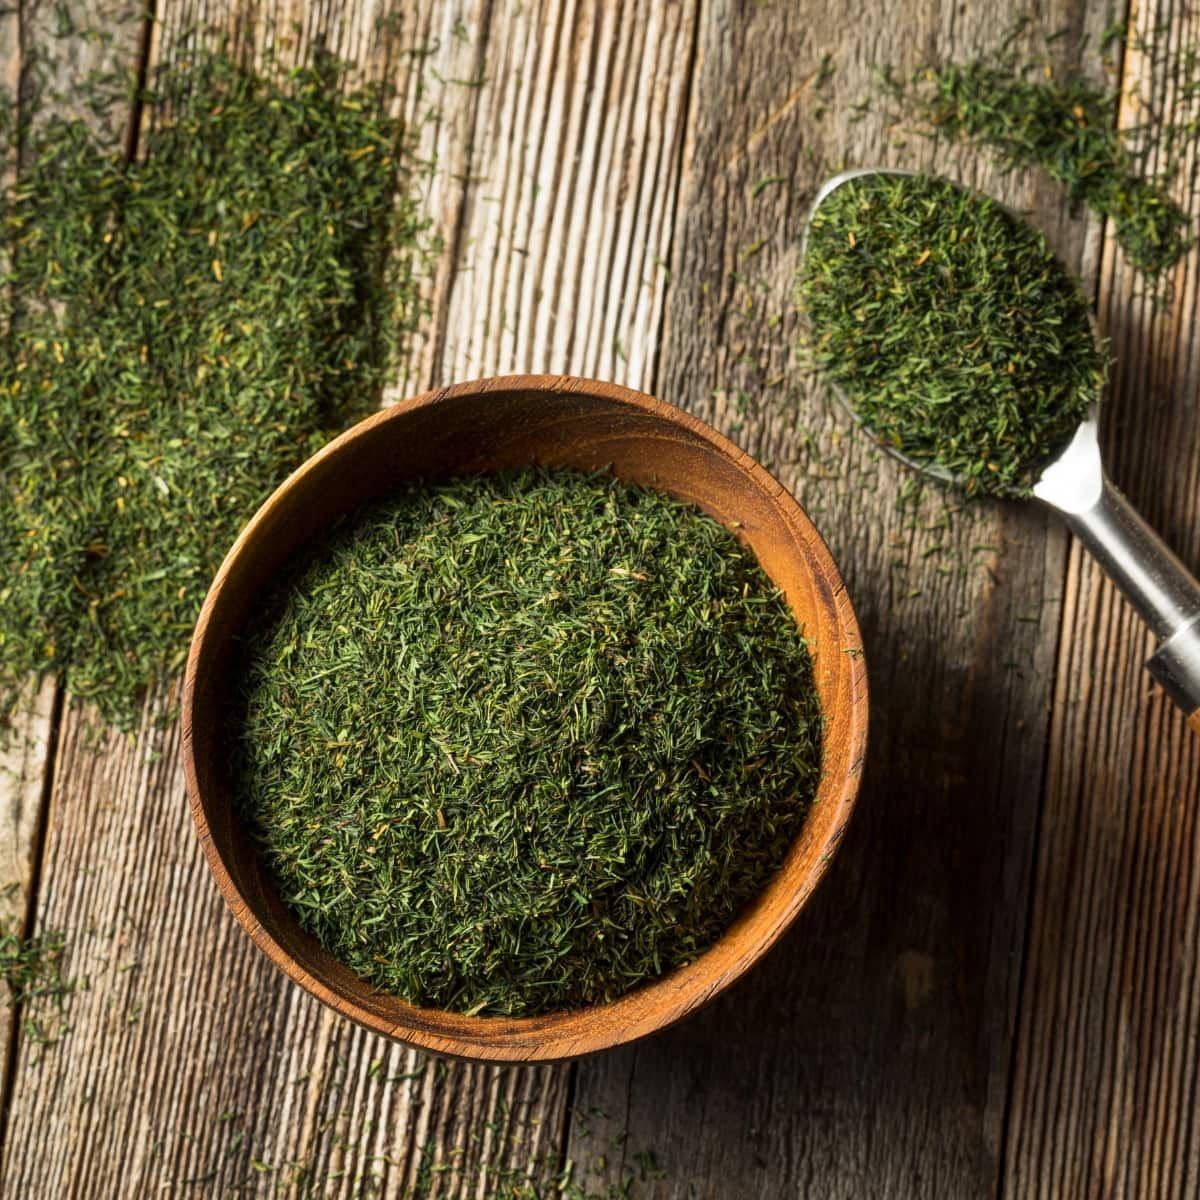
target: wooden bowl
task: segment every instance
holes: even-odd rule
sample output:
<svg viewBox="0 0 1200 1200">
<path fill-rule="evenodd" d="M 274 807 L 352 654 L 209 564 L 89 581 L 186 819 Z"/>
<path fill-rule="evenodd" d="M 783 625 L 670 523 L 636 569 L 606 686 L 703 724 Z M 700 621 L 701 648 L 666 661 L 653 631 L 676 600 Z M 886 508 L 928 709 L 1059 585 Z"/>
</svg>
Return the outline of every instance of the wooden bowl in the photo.
<svg viewBox="0 0 1200 1200">
<path fill-rule="evenodd" d="M 244 529 L 216 575 L 198 620 L 187 666 L 182 722 L 186 784 L 201 844 L 224 897 L 253 940 L 280 969 L 314 996 L 370 1029 L 436 1053 L 482 1060 L 534 1062 L 571 1058 L 625 1043 L 665 1027 L 705 1004 L 747 970 L 784 933 L 823 875 L 852 810 L 863 764 L 868 714 L 866 677 L 860 635 L 849 598 L 822 538 L 789 493 L 746 454 L 702 422 L 659 400 L 607 383 L 553 376 L 514 376 L 461 384 L 427 393 L 362 421 L 318 453 L 281 485 Z M 469 1016 L 415 1007 L 364 982 L 303 932 L 277 895 L 234 808 L 223 737 L 234 637 L 283 561 L 337 518 L 405 479 L 451 477 L 536 463 L 594 470 L 610 466 L 618 476 L 696 503 L 742 536 L 785 596 L 810 641 L 825 722 L 822 775 L 814 807 L 778 874 L 714 947 L 696 960 L 607 1004 L 525 1018 Z"/>
</svg>

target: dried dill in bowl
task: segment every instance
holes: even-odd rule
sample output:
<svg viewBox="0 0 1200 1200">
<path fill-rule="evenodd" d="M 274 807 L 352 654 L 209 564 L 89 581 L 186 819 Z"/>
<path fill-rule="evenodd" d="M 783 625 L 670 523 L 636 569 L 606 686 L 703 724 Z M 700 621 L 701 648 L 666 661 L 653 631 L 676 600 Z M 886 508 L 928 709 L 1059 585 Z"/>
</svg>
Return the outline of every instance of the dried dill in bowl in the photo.
<svg viewBox="0 0 1200 1200">
<path fill-rule="evenodd" d="M 747 550 L 718 523 L 681 502 L 601 476 L 533 470 L 399 490 L 344 520 L 288 567 L 245 632 L 230 731 L 236 800 L 282 897 L 306 930 L 364 979 L 411 1002 L 460 1012 L 531 1015 L 610 1000 L 705 951 L 776 871 L 804 821 L 820 776 L 821 718 L 808 650 L 794 617 Z"/>
</svg>

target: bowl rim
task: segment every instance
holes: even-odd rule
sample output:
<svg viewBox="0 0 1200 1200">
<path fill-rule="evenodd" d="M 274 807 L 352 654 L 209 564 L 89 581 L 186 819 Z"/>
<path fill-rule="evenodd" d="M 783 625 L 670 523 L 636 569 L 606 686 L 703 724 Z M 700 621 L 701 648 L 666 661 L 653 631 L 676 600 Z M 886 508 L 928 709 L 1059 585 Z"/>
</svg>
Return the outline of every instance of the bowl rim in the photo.
<svg viewBox="0 0 1200 1200">
<path fill-rule="evenodd" d="M 568 375 L 514 374 L 469 380 L 426 391 L 365 417 L 312 455 L 276 488 L 242 529 L 213 578 L 195 626 L 187 660 L 181 707 L 182 758 L 189 805 L 206 861 L 227 906 L 257 947 L 287 976 L 314 997 L 369 1030 L 436 1054 L 480 1061 L 522 1063 L 560 1061 L 616 1047 L 672 1025 L 704 1005 L 746 973 L 776 944 L 827 872 L 855 805 L 865 759 L 869 716 L 867 675 L 859 626 L 843 582 L 822 535 L 790 492 L 747 453 L 702 420 L 656 397 L 613 383 Z M 472 1016 L 415 1006 L 391 997 L 406 1019 L 389 1019 L 345 995 L 301 965 L 254 915 L 208 828 L 207 798 L 201 794 L 194 752 L 195 690 L 198 667 L 208 651 L 210 630 L 225 579 L 255 538 L 267 515 L 299 479 L 383 425 L 419 410 L 497 391 L 579 394 L 632 407 L 694 434 L 734 464 L 770 497 L 793 530 L 803 534 L 807 552 L 819 559 L 841 641 L 858 652 L 845 655 L 848 693 L 842 734 L 847 744 L 845 774 L 833 795 L 820 794 L 820 803 L 835 807 L 835 819 L 818 846 L 814 865 L 793 887 L 768 928 L 740 956 L 732 968 L 707 981 L 699 967 L 760 903 L 755 900 L 706 953 L 606 1003 L 529 1017 Z"/>
</svg>

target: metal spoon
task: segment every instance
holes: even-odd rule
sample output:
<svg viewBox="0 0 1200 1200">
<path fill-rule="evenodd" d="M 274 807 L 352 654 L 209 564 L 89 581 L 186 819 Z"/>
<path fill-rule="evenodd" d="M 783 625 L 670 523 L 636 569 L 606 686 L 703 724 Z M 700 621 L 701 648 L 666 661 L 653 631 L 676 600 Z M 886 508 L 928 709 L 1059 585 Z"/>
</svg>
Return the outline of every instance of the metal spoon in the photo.
<svg viewBox="0 0 1200 1200">
<path fill-rule="evenodd" d="M 1200 584 L 1109 480 L 1103 468 L 1098 441 L 1097 408 L 1093 406 L 1063 453 L 1048 465 L 1032 490 L 1036 499 L 1058 513 L 1137 610 L 1161 644 L 1146 664 L 1149 672 L 1189 716 L 1189 724 L 1200 733 Z M 802 255 L 806 251 L 809 226 L 817 209 L 837 188 L 853 179 L 873 175 L 912 175 L 916 172 L 886 169 L 857 169 L 840 173 L 823 183 L 810 210 L 802 236 Z M 942 482 L 958 482 L 948 471 L 936 465 L 917 462 L 882 441 L 883 448 L 909 466 Z M 856 422 L 862 423 L 840 388 L 831 389 Z"/>
</svg>

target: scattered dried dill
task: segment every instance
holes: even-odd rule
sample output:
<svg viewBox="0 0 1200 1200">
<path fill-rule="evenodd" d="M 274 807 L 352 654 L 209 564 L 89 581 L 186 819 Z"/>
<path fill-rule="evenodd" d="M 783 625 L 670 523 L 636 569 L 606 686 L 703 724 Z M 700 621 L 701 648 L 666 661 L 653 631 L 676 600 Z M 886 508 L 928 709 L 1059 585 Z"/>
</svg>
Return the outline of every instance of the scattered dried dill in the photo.
<svg viewBox="0 0 1200 1200">
<path fill-rule="evenodd" d="M 722 526 L 678 501 L 597 476 L 534 471 L 401 490 L 339 525 L 280 581 L 244 640 L 245 665 L 230 736 L 240 805 L 287 905 L 328 950 L 378 987 L 418 1003 L 466 1012 L 533 1014 L 607 1000 L 705 951 L 776 869 L 803 821 L 819 776 L 820 718 L 807 648 L 790 612 L 748 551 Z"/>
<path fill-rule="evenodd" d="M 0 195 L 3 320 L 12 331 L 0 345 L 0 710 L 28 671 L 66 670 L 73 693 L 97 702 L 106 718 L 125 726 L 135 721 L 145 685 L 180 668 L 198 607 L 213 572 L 240 527 L 270 490 L 330 434 L 370 407 L 387 377 L 400 337 L 417 317 L 418 217 L 403 191 L 405 136 L 380 90 L 342 91 L 338 64 L 330 60 L 279 79 L 250 74 L 219 53 L 166 66 L 156 80 L 145 156 L 126 165 L 76 120 L 7 118 L 9 137 L 21 139 L 22 178 Z"/>
<path fill-rule="evenodd" d="M 24 938 L 18 930 L 10 927 L 0 932 L 0 974 L 8 985 L 10 1003 L 23 1004 L 40 997 L 60 999 L 73 990 L 72 985 L 63 979 L 61 972 L 61 958 L 66 946 L 65 938 L 60 932 L 52 931 Z"/>
<path fill-rule="evenodd" d="M 821 203 L 812 220 L 796 293 L 808 324 L 807 349 L 830 381 L 839 386 L 867 430 L 921 465 L 938 467 L 958 478 L 967 491 L 1025 495 L 1072 436 L 1090 404 L 1100 398 L 1107 365 L 1106 352 L 1096 346 L 1086 300 L 1039 233 L 987 197 L 928 176 L 871 175 L 846 182 Z"/>
<path fill-rule="evenodd" d="M 25 937 L 14 925 L 0 930 L 0 975 L 7 985 L 9 1006 L 23 1006 L 22 1031 L 32 1044 L 46 1046 L 57 1042 L 68 1028 L 62 1016 L 68 997 L 87 982 L 65 978 L 62 972 L 62 958 L 66 948 L 66 937 L 61 931 L 51 930 Z M 52 1019 L 46 1012 L 46 1003 L 52 1004 L 55 1015 Z"/>
<path fill-rule="evenodd" d="M 939 62 L 919 67 L 905 87 L 888 78 L 894 93 L 906 102 L 914 114 L 953 139 L 969 139 L 994 149 L 1009 170 L 1039 166 L 1065 188 L 1071 206 L 1085 205 L 1113 222 L 1114 233 L 1130 263 L 1152 279 L 1176 263 L 1195 242 L 1193 222 L 1168 193 L 1184 144 L 1195 142 L 1200 131 L 1195 115 L 1166 124 L 1152 117 L 1130 128 L 1120 128 L 1121 90 L 1101 83 L 1045 54 L 1020 54 L 1016 44 L 1028 21 L 1020 23 L 998 49 L 963 63 Z M 1192 62 L 1193 79 L 1180 87 L 1179 109 L 1194 109 L 1197 93 Z M 1106 32 L 1104 48 L 1124 31 L 1115 27 Z M 1156 65 L 1162 56 L 1148 45 L 1142 48 Z"/>
</svg>

